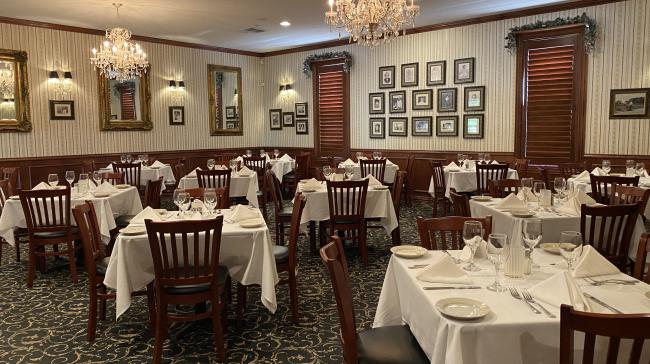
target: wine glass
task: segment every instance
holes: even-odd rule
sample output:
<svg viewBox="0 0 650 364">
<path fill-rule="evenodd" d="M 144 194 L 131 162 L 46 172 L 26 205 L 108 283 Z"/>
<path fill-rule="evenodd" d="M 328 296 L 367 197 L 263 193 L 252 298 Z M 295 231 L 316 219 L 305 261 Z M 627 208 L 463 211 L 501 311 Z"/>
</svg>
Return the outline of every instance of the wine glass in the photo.
<svg viewBox="0 0 650 364">
<path fill-rule="evenodd" d="M 252 150 L 248 149 L 247 148 L 246 153 L 245 151 L 247 157 L 252 157 Z"/>
<path fill-rule="evenodd" d="M 644 163 L 642 162 L 637 162 L 635 166 L 636 174 L 641 177 L 644 177 L 645 167 Z"/>
<path fill-rule="evenodd" d="M 528 249 L 526 251 L 529 267 L 534 268 L 539 268 L 539 265 L 535 264 L 533 260 L 533 255 L 534 249 L 541 240 L 542 238 L 542 219 L 526 219 L 523 223 L 523 240 Z M 527 271 L 531 271 L 531 269 Z"/>
<path fill-rule="evenodd" d="M 264 149 L 260 149 L 260 157 L 266 157 L 266 153 Z"/>
<path fill-rule="evenodd" d="M 541 181 L 534 181 L 533 184 L 532 190 L 533 194 L 537 197 L 539 207 L 543 206 L 544 204 L 542 200 L 542 196 L 545 189 L 546 189 L 545 182 Z"/>
<path fill-rule="evenodd" d="M 48 184 L 52 187 L 56 187 L 58 184 L 58 175 L 56 174 L 48 174 Z"/>
<path fill-rule="evenodd" d="M 75 179 L 75 172 L 73 171 L 66 171 L 65 174 L 65 179 L 68 183 L 71 188 L 73 183 Z"/>
<path fill-rule="evenodd" d="M 634 176 L 635 174 L 635 160 L 626 160 L 626 176 Z"/>
<path fill-rule="evenodd" d="M 126 163 L 127 159 L 127 156 L 124 154 L 120 156 L 120 161 L 122 164 Z"/>
<path fill-rule="evenodd" d="M 574 262 L 581 256 L 583 247 L 583 241 L 581 233 L 576 231 L 562 231 L 560 237 L 560 243 L 559 248 L 561 256 L 567 261 L 568 272 L 572 271 Z"/>
<path fill-rule="evenodd" d="M 465 221 L 463 227 L 463 238 L 465 245 L 469 246 L 471 251 L 470 260 L 469 264 L 463 267 L 464 270 L 471 271 L 480 271 L 481 269 L 474 264 L 474 256 L 478 246 L 481 243 L 483 231 L 481 222 L 477 221 Z"/>
<path fill-rule="evenodd" d="M 382 157 L 382 152 L 380 151 L 375 152 L 377 153 L 377 159 L 381 159 Z"/>
<path fill-rule="evenodd" d="M 178 197 L 181 199 L 180 207 L 183 212 L 184 217 L 185 213 L 190 210 L 191 204 L 192 206 L 191 201 L 190 194 L 186 192 L 183 193 L 179 195 L 182 197 Z"/>
<path fill-rule="evenodd" d="M 491 157 L 490 153 L 484 153 L 484 160 L 486 164 L 490 163 L 491 161 Z"/>
<path fill-rule="evenodd" d="M 495 270 L 495 282 L 485 288 L 489 290 L 497 292 L 504 292 L 508 289 L 500 284 L 500 275 L 503 265 L 507 259 L 508 255 L 507 242 L 507 234 L 495 234 L 489 234 L 488 240 L 491 245 L 487 247 L 487 259 L 494 264 Z"/>
<path fill-rule="evenodd" d="M 357 162 L 360 163 L 360 159 L 361 160 L 363 156 L 363 152 L 356 152 Z"/>
<path fill-rule="evenodd" d="M 348 180 L 351 180 L 353 176 L 354 172 L 353 166 L 347 165 L 345 167 L 345 174 Z"/>
<path fill-rule="evenodd" d="M 521 178 L 521 184 L 523 192 L 525 202 L 528 203 L 528 194 L 532 191 L 534 179 L 532 178 Z"/>
<path fill-rule="evenodd" d="M 566 180 L 562 177 L 556 177 L 554 180 L 554 188 L 557 194 L 560 199 L 564 199 L 565 194 L 566 190 Z"/>
<path fill-rule="evenodd" d="M 273 154 L 274 152 L 275 159 L 278 159 L 279 157 L 280 152 L 279 149 L 274 149 Z"/>
<path fill-rule="evenodd" d="M 325 165 L 324 167 L 323 165 L 323 174 L 326 179 L 329 180 L 332 174 L 332 169 L 329 165 Z"/>
<path fill-rule="evenodd" d="M 88 192 L 89 186 L 89 177 L 87 173 L 80 173 L 78 181 L 79 191 L 80 193 L 84 193 Z"/>
<path fill-rule="evenodd" d="M 204 190 L 204 204 L 208 211 L 208 216 L 212 216 L 214 208 L 215 208 L 216 204 L 216 193 L 215 189 L 209 188 L 208 188 Z"/>
<path fill-rule="evenodd" d="M 238 161 L 235 159 L 231 159 L 229 163 L 230 168 L 232 171 L 236 171 L 237 169 Z"/>
<path fill-rule="evenodd" d="M 133 158 L 131 154 L 127 154 L 126 157 L 126 162 L 128 163 L 132 163 L 133 159 Z"/>
<path fill-rule="evenodd" d="M 478 156 L 479 164 L 484 164 L 485 158 L 485 157 L 484 153 L 478 153 Z"/>
<path fill-rule="evenodd" d="M 463 159 L 463 155 L 462 153 L 458 153 L 457 155 L 457 159 L 459 166 L 462 165 Z"/>
<path fill-rule="evenodd" d="M 101 175 L 99 171 L 94 171 L 92 174 L 92 178 L 95 184 L 95 185 L 99 186 L 99 183 L 100 185 L 102 179 Z"/>
<path fill-rule="evenodd" d="M 215 159 L 211 159 L 213 158 L 207 160 L 207 167 L 210 171 L 211 170 L 215 167 Z"/>
<path fill-rule="evenodd" d="M 611 164 L 610 160 L 603 160 L 601 166 L 602 170 L 607 174 L 605 175 L 609 175 L 609 174 L 611 170 Z"/>
<path fill-rule="evenodd" d="M 180 212 L 178 214 L 179 218 L 182 213 L 181 204 L 184 198 L 183 194 L 185 193 L 185 190 L 181 189 L 175 189 L 173 193 L 173 200 L 174 204 L 178 207 L 179 211 Z"/>
<path fill-rule="evenodd" d="M 138 154 L 137 158 L 138 158 L 137 160 L 141 162 L 145 161 L 144 160 L 144 154 Z"/>
<path fill-rule="evenodd" d="M 149 158 L 148 154 L 143 154 L 142 157 L 141 162 L 144 167 L 148 167 L 149 165 Z"/>
</svg>

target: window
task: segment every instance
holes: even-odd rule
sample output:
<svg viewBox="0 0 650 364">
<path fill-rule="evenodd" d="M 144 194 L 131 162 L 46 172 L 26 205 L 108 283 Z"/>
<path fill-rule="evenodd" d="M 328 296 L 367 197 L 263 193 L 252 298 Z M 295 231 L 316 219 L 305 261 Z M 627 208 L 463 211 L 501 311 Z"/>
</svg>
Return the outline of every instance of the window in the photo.
<svg viewBox="0 0 650 364">
<path fill-rule="evenodd" d="M 558 163 L 578 161 L 582 160 L 584 152 L 584 133 L 586 73 L 586 60 L 583 41 L 584 27 L 580 25 L 563 27 L 549 30 L 523 32 L 518 35 L 517 88 L 515 146 L 515 153 L 517 157 L 530 159 L 534 163 Z"/>
<path fill-rule="evenodd" d="M 349 142 L 349 75 L 343 70 L 344 59 L 334 59 L 320 62 L 314 62 L 312 66 L 313 90 L 315 104 L 314 109 L 314 139 L 315 150 L 318 157 L 333 156 L 348 156 L 350 147 Z"/>
</svg>

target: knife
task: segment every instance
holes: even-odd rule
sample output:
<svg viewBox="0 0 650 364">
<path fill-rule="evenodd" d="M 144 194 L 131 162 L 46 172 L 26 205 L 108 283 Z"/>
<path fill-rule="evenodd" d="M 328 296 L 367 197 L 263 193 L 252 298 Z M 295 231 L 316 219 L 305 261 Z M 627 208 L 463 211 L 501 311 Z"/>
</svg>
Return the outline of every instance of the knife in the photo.
<svg viewBox="0 0 650 364">
<path fill-rule="evenodd" d="M 455 289 L 479 289 L 482 287 L 478 286 L 433 286 L 429 287 L 423 287 L 424 290 L 436 290 Z"/>
<path fill-rule="evenodd" d="M 612 311 L 613 312 L 620 314 L 624 314 L 621 311 L 609 305 L 597 298 L 589 294 L 585 293 L 583 293 L 585 297 L 586 297 L 592 300 L 602 306 Z"/>
</svg>

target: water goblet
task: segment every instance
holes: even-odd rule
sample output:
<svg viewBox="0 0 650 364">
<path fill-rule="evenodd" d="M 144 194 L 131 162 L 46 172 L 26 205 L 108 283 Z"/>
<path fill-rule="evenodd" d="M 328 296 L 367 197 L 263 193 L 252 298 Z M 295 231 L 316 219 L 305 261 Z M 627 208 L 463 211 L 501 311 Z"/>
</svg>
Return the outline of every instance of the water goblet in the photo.
<svg viewBox="0 0 650 364">
<path fill-rule="evenodd" d="M 528 203 L 528 194 L 532 191 L 534 179 L 532 178 L 521 178 L 521 184 L 523 192 L 525 202 Z"/>
<path fill-rule="evenodd" d="M 56 187 L 58 184 L 58 175 L 56 174 L 48 174 L 48 184 L 52 187 Z"/>
<path fill-rule="evenodd" d="M 479 164 L 484 164 L 485 158 L 485 157 L 484 153 L 478 153 L 478 156 Z"/>
<path fill-rule="evenodd" d="M 381 159 L 382 157 L 382 152 L 380 151 L 375 152 L 377 153 L 377 159 Z"/>
<path fill-rule="evenodd" d="M 562 231 L 560 237 L 560 241 L 559 248 L 561 256 L 567 261 L 567 267 L 569 272 L 571 272 L 573 268 L 573 265 L 577 259 L 581 256 L 583 247 L 583 241 L 581 233 L 576 231 Z"/>
<path fill-rule="evenodd" d="M 534 181 L 533 183 L 532 190 L 533 194 L 534 194 L 538 201 L 538 207 L 540 207 L 543 205 L 542 200 L 543 191 L 546 189 L 545 182 L 539 181 Z"/>
<path fill-rule="evenodd" d="M 500 282 L 502 268 L 506 261 L 508 256 L 507 241 L 507 234 L 489 234 L 488 240 L 490 244 L 487 248 L 487 259 L 494 264 L 495 270 L 495 282 L 485 288 L 489 290 L 497 292 L 502 292 L 507 291 L 507 288 L 501 285 Z"/>
<path fill-rule="evenodd" d="M 274 149 L 273 153 L 275 157 L 275 159 L 278 159 L 279 157 L 280 152 L 279 149 Z"/>
<path fill-rule="evenodd" d="M 65 174 L 65 179 L 68 183 L 68 185 L 72 187 L 72 184 L 75 179 L 75 172 L 73 171 L 66 171 Z"/>
<path fill-rule="evenodd" d="M 601 166 L 602 170 L 607 174 L 605 175 L 609 175 L 609 174 L 611 170 L 611 164 L 610 160 L 603 160 Z"/>
<path fill-rule="evenodd" d="M 252 150 L 248 149 L 247 149 L 245 153 L 246 153 L 246 156 L 250 158 L 251 156 L 252 158 Z"/>
<path fill-rule="evenodd" d="M 542 238 L 542 219 L 526 219 L 523 223 L 522 231 L 523 235 L 523 241 L 527 248 L 526 253 L 529 268 L 539 268 L 539 265 L 535 264 L 533 260 L 533 255 L 534 249 L 541 240 Z M 527 269 L 528 273 L 532 271 L 532 269 Z"/>
<path fill-rule="evenodd" d="M 462 153 L 458 153 L 457 155 L 457 159 L 459 166 L 462 164 L 463 160 L 463 155 Z"/>
<path fill-rule="evenodd" d="M 361 160 L 363 156 L 363 152 L 356 152 L 357 162 L 360 163 L 360 159 Z"/>
<path fill-rule="evenodd" d="M 183 212 L 183 216 L 186 216 L 186 211 L 187 213 L 190 209 L 192 204 L 192 201 L 189 193 L 185 192 L 184 192 L 182 193 L 181 193 L 179 198 L 180 200 L 180 207 Z"/>
<path fill-rule="evenodd" d="M 144 154 L 138 154 L 137 159 L 138 161 L 143 162 L 144 160 Z"/>
<path fill-rule="evenodd" d="M 215 159 L 211 159 L 213 158 L 209 159 L 208 159 L 206 164 L 208 169 L 210 170 L 214 169 L 215 165 Z"/>
<path fill-rule="evenodd" d="M 235 159 L 233 159 L 229 161 L 229 165 L 231 170 L 236 172 L 237 170 L 238 161 Z"/>
<path fill-rule="evenodd" d="M 487 164 L 491 162 L 491 157 L 490 153 L 484 153 L 484 159 L 486 164 Z"/>
<path fill-rule="evenodd" d="M 626 160 L 626 176 L 635 176 L 635 160 Z"/>
<path fill-rule="evenodd" d="M 212 216 L 216 205 L 217 198 L 215 189 L 209 188 L 208 188 L 204 190 L 204 204 L 207 209 L 208 213 L 208 216 Z"/>
<path fill-rule="evenodd" d="M 481 222 L 477 221 L 466 221 L 463 226 L 463 239 L 466 245 L 470 247 L 471 252 L 469 264 L 463 267 L 464 270 L 471 271 L 480 271 L 481 269 L 474 264 L 474 256 L 476 252 L 478 246 L 482 240 L 483 230 Z"/>
<path fill-rule="evenodd" d="M 123 164 L 127 162 L 127 158 L 126 154 L 122 154 L 120 157 L 120 162 Z"/>
<path fill-rule="evenodd" d="M 264 149 L 260 149 L 260 157 L 266 157 L 266 151 Z"/>
<path fill-rule="evenodd" d="M 636 174 L 637 175 L 640 177 L 644 177 L 645 171 L 645 166 L 643 162 L 637 162 L 635 166 Z"/>
<path fill-rule="evenodd" d="M 566 180 L 562 177 L 556 177 L 554 180 L 554 188 L 560 200 L 563 200 L 565 195 L 566 189 Z"/>
<path fill-rule="evenodd" d="M 351 180 L 353 176 L 354 172 L 353 166 L 347 165 L 345 167 L 345 173 L 347 180 Z"/>
<path fill-rule="evenodd" d="M 181 204 L 184 198 L 183 194 L 185 193 L 185 190 L 181 189 L 175 189 L 173 193 L 173 200 L 174 204 L 178 207 L 179 211 L 180 212 L 178 214 L 179 218 L 182 213 Z"/>
<path fill-rule="evenodd" d="M 329 165 L 325 165 L 324 167 L 323 165 L 323 174 L 326 179 L 329 180 L 332 174 L 332 169 Z"/>
<path fill-rule="evenodd" d="M 94 171 L 92 174 L 92 178 L 96 186 L 97 184 L 97 186 L 101 183 L 102 177 L 99 171 Z"/>
</svg>

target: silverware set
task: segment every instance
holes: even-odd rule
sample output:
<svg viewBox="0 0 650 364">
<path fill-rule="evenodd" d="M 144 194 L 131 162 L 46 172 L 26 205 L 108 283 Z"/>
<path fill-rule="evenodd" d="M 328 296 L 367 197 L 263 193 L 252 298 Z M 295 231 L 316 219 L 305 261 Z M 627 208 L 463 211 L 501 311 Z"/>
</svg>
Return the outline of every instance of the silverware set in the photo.
<svg viewBox="0 0 650 364">
<path fill-rule="evenodd" d="M 639 282 L 638 280 L 613 279 L 611 279 L 597 280 L 589 277 L 585 277 L 584 280 L 593 286 L 599 286 L 608 284 L 619 285 L 633 285 Z"/>
<path fill-rule="evenodd" d="M 525 289 L 521 289 L 521 296 L 515 287 L 510 287 L 509 290 L 511 294 L 514 298 L 522 301 L 526 303 L 533 312 L 537 314 L 541 314 L 542 310 L 549 318 L 556 318 L 556 315 L 547 310 L 543 305 L 535 300 L 529 292 Z M 537 309 L 538 306 L 541 311 Z"/>
<path fill-rule="evenodd" d="M 470 289 L 481 289 L 481 287 L 479 286 L 430 286 L 426 287 L 423 287 L 424 290 L 438 290 L 457 289 L 463 290 Z"/>
<path fill-rule="evenodd" d="M 428 266 L 428 264 L 414 264 L 416 265 L 412 265 L 407 268 L 411 269 L 417 269 L 424 268 Z"/>
</svg>

